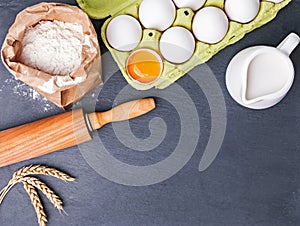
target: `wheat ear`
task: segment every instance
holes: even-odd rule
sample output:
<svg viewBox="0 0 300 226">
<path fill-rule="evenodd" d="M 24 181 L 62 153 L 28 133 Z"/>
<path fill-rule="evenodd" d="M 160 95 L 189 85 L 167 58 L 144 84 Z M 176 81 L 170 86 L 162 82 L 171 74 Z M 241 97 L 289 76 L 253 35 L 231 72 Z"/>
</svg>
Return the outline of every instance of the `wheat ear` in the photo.
<svg viewBox="0 0 300 226">
<path fill-rule="evenodd" d="M 25 182 L 40 190 L 49 200 L 58 210 L 62 210 L 63 212 L 63 203 L 61 199 L 55 194 L 53 190 L 48 187 L 45 183 L 34 177 L 24 177 L 20 179 L 19 178 L 18 182 Z"/>
<path fill-rule="evenodd" d="M 40 174 L 52 176 L 62 180 L 66 182 L 69 181 L 75 181 L 75 178 L 72 177 L 67 174 L 62 172 L 58 170 L 57 169 L 39 165 L 31 165 L 22 168 L 14 173 L 13 176 L 12 180 L 17 179 L 21 177 L 24 177 L 29 175 L 33 175 Z"/>
<path fill-rule="evenodd" d="M 39 174 L 51 176 L 55 177 L 62 180 L 66 182 L 69 181 L 75 181 L 75 178 L 72 177 L 67 174 L 56 169 L 44 166 L 38 165 L 30 165 L 22 168 L 14 173 L 12 178 L 9 182 L 7 186 L 1 190 L 0 195 L 0 204 L 1 204 L 4 198 L 9 191 L 19 179 L 29 175 L 35 175 Z"/>
<path fill-rule="evenodd" d="M 24 188 L 27 192 L 30 197 L 32 205 L 33 205 L 37 215 L 39 225 L 42 226 L 46 226 L 47 222 L 47 217 L 44 211 L 43 207 L 41 203 L 41 201 L 34 187 L 28 183 L 24 182 L 23 181 Z"/>
</svg>

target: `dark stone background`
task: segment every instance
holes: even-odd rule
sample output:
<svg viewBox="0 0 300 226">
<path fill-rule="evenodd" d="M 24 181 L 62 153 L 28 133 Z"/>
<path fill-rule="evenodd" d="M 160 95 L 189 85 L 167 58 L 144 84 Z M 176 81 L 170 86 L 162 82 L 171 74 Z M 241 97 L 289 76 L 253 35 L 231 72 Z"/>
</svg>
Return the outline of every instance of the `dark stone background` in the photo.
<svg viewBox="0 0 300 226">
<path fill-rule="evenodd" d="M 179 80 L 177 84 L 185 88 L 194 101 L 199 112 L 201 125 L 201 135 L 197 149 L 188 164 L 173 177 L 161 183 L 144 187 L 133 187 L 116 184 L 97 174 L 84 160 L 77 147 L 75 147 L 34 159 L 9 166 L 0 169 L 0 187 L 4 187 L 16 169 L 29 164 L 44 164 L 64 170 L 77 178 L 77 183 L 66 184 L 54 178 L 40 177 L 62 197 L 68 217 L 61 215 L 46 199 L 42 197 L 50 225 L 182 225 L 229 226 L 250 225 L 265 226 L 300 225 L 300 130 L 300 47 L 291 54 L 296 73 L 294 85 L 284 100 L 274 107 L 263 111 L 257 111 L 244 108 L 233 101 L 226 90 L 224 79 L 226 68 L 231 58 L 239 51 L 249 46 L 264 44 L 275 46 L 292 31 L 300 34 L 300 0 L 293 0 L 287 7 L 283 9 L 273 21 L 247 35 L 239 42 L 223 50 L 208 62 L 224 93 L 228 116 L 226 136 L 219 154 L 214 162 L 206 171 L 200 173 L 197 169 L 210 132 L 210 112 L 204 95 L 188 76 Z M 11 75 L 1 63 L 0 68 L 0 126 L 1 130 L 58 113 L 63 111 L 41 98 L 34 99 L 29 87 L 25 86 L 20 82 L 11 80 Z M 29 199 L 21 185 L 17 185 L 10 192 L 0 207 L 0 225 L 36 225 L 36 216 Z M 149 114 L 132 121 L 132 130 L 139 137 L 148 137 L 147 124 L 151 118 L 158 115 L 165 119 L 168 126 L 168 130 L 175 138 L 161 144 L 155 157 L 160 160 L 176 144 L 178 136 L 176 117 L 171 105 L 162 100 L 157 100 L 157 109 Z M 0 42 L 2 42 L 18 11 L 41 1 L 0 0 Z M 119 71 L 107 81 L 98 98 L 96 110 L 104 110 L 110 108 L 117 93 L 127 84 Z M 110 124 L 101 129 L 100 135 L 104 143 L 112 153 L 130 164 L 133 160 L 122 154 L 122 145 L 115 142 L 115 137 Z M 98 32 L 103 21 L 95 21 L 95 26 Z M 108 51 L 101 42 L 102 54 Z M 169 123 L 171 116 L 175 117 L 175 123 Z M 74 5 L 75 1 L 60 1 Z"/>
</svg>

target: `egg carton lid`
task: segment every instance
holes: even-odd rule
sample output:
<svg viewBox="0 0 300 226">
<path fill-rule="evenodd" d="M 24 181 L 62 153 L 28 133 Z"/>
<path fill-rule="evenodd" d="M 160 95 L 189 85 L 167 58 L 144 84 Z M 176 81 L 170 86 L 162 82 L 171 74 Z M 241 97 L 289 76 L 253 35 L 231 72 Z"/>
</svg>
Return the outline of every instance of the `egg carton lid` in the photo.
<svg viewBox="0 0 300 226">
<path fill-rule="evenodd" d="M 94 19 L 102 19 L 106 17 L 111 16 L 118 13 L 120 11 L 130 5 L 134 4 L 139 1 L 137 0 L 130 1 L 126 0 L 76 0 L 81 9 L 86 12 L 89 16 L 90 17 Z"/>
</svg>

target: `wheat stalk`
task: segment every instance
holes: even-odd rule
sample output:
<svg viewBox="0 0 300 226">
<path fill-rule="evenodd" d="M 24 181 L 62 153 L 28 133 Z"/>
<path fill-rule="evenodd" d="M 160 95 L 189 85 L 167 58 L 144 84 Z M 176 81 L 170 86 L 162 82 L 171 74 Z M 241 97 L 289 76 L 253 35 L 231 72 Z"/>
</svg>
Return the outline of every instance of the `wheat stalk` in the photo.
<svg viewBox="0 0 300 226">
<path fill-rule="evenodd" d="M 9 182 L 6 187 L 3 188 L 0 192 L 0 204 L 6 195 L 9 191 L 16 183 L 21 182 L 23 183 L 25 189 L 29 195 L 31 200 L 32 205 L 33 205 L 37 215 L 38 221 L 40 226 L 46 226 L 47 222 L 47 217 L 44 211 L 43 206 L 37 192 L 35 188 L 39 189 L 52 203 L 57 209 L 63 211 L 63 203 L 59 196 L 56 195 L 53 190 L 52 190 L 44 183 L 38 179 L 34 177 L 30 177 L 29 175 L 34 175 L 39 174 L 52 176 L 62 180 L 66 182 L 69 181 L 74 181 L 76 179 L 58 170 L 44 166 L 38 165 L 31 165 L 22 168 L 14 173 L 12 178 Z"/>
<path fill-rule="evenodd" d="M 29 175 L 35 175 L 39 174 L 51 176 L 55 177 L 62 180 L 66 182 L 69 181 L 75 181 L 75 178 L 72 177 L 67 174 L 56 169 L 44 166 L 38 165 L 30 165 L 22 168 L 14 173 L 12 178 L 9 182 L 7 186 L 1 190 L 0 195 L 0 204 L 1 204 L 4 198 L 11 188 L 17 183 L 19 179 L 25 177 Z"/>
<path fill-rule="evenodd" d="M 33 205 L 37 215 L 38 221 L 40 226 L 46 226 L 47 222 L 47 217 L 44 211 L 42 204 L 38 195 L 35 189 L 31 184 L 24 182 L 23 181 L 24 188 L 27 192 L 30 197 L 32 205 Z"/>
<path fill-rule="evenodd" d="M 62 172 L 58 170 L 57 169 L 39 165 L 31 165 L 22 168 L 14 173 L 12 179 L 12 180 L 16 179 L 16 180 L 21 177 L 24 177 L 30 175 L 34 175 L 39 174 L 52 176 L 62 180 L 66 182 L 69 181 L 75 181 L 75 178 L 72 177 L 67 174 Z"/>
<path fill-rule="evenodd" d="M 34 177 L 24 177 L 20 179 L 19 178 L 18 182 L 25 182 L 40 190 L 49 200 L 57 209 L 62 210 L 63 210 L 63 203 L 61 199 L 56 195 L 52 189 L 51 189 L 44 183 L 38 179 Z"/>
<path fill-rule="evenodd" d="M 0 204 L 1 204 L 4 198 L 8 192 L 11 188 L 12 186 L 9 184 L 3 188 L 0 193 Z"/>
</svg>

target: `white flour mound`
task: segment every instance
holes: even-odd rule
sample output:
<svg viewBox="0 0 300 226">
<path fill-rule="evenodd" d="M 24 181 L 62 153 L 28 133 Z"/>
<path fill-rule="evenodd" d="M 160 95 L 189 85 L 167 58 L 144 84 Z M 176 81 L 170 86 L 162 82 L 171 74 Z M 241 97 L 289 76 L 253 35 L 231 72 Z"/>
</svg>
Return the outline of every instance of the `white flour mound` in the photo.
<svg viewBox="0 0 300 226">
<path fill-rule="evenodd" d="M 67 23 L 59 21 L 41 21 L 40 23 L 33 27 L 28 28 L 25 32 L 22 44 L 23 49 L 20 58 L 21 62 L 29 66 L 53 75 L 68 75 L 80 66 L 82 59 L 82 46 L 85 40 L 85 36 L 81 25 L 71 23 Z"/>
</svg>

